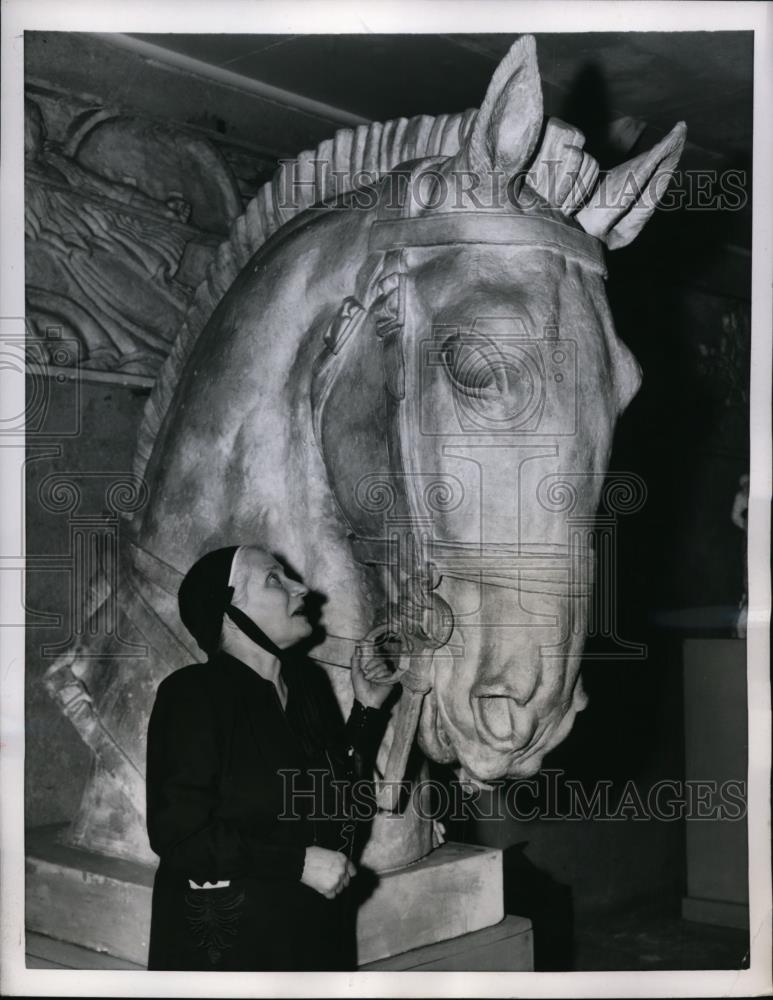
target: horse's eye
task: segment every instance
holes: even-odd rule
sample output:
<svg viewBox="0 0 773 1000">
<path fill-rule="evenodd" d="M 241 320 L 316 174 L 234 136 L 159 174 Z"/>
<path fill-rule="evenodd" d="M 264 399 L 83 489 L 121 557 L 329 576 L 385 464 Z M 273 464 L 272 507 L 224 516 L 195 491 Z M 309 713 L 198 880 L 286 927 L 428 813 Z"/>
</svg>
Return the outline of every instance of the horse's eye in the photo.
<svg viewBox="0 0 773 1000">
<path fill-rule="evenodd" d="M 471 334 L 454 334 L 445 341 L 442 348 L 442 356 L 443 362 L 456 388 L 467 395 L 478 397 L 496 397 L 507 390 L 507 381 L 503 356 L 494 343 L 482 337 Z"/>
</svg>

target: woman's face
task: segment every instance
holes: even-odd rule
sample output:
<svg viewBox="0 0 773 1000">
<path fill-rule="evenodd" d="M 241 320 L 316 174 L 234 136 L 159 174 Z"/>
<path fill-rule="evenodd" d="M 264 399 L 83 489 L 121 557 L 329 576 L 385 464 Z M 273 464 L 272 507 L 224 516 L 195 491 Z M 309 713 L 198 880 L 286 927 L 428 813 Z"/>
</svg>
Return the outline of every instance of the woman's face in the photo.
<svg viewBox="0 0 773 1000">
<path fill-rule="evenodd" d="M 233 581 L 234 587 L 233 603 L 250 617 L 280 648 L 284 648 L 308 636 L 313 629 L 306 616 L 304 599 L 308 591 L 304 584 L 288 577 L 283 568 L 271 555 L 260 549 L 250 547 L 239 550 Z"/>
</svg>

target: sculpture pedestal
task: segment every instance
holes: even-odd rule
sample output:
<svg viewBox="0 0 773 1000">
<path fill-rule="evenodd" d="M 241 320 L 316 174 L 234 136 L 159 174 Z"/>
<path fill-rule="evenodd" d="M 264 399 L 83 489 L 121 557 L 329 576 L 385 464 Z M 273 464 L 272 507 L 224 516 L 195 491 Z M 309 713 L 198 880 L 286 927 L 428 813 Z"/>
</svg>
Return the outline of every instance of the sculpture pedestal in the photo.
<svg viewBox="0 0 773 1000">
<path fill-rule="evenodd" d="M 358 961 L 360 965 L 488 927 L 501 921 L 504 915 L 502 879 L 502 853 L 497 849 L 452 843 L 446 843 L 415 864 L 381 876 L 375 891 L 360 907 L 357 918 Z"/>
<path fill-rule="evenodd" d="M 56 835 L 62 827 L 44 827 L 26 832 L 26 918 L 27 930 L 145 967 L 147 959 L 153 868 L 80 850 L 57 843 Z M 499 850 L 451 843 L 443 845 L 428 857 L 408 867 L 381 876 L 377 886 L 358 912 L 358 954 L 361 967 L 455 938 L 460 944 L 451 949 L 454 955 L 464 955 L 463 942 L 485 928 L 503 924 L 502 862 Z M 495 935 L 485 946 L 501 940 Z"/>
<path fill-rule="evenodd" d="M 149 938 L 150 914 L 154 868 L 73 848 L 58 842 L 57 835 L 67 827 L 47 826 L 26 831 L 26 913 L 25 922 L 27 930 L 146 967 Z"/>
<path fill-rule="evenodd" d="M 494 926 L 420 948 L 416 948 L 398 955 L 360 966 L 360 971 L 444 971 L 479 972 L 533 971 L 533 935 L 531 921 L 525 918 L 516 916 L 507 916 Z"/>
<path fill-rule="evenodd" d="M 530 921 L 523 917 L 507 916 L 499 924 L 488 928 L 361 966 L 359 971 L 461 971 L 465 972 L 490 971 L 533 971 L 533 935 Z M 145 971 L 143 966 L 27 931 L 26 940 L 26 967 L 33 969 L 109 970 Z"/>
</svg>

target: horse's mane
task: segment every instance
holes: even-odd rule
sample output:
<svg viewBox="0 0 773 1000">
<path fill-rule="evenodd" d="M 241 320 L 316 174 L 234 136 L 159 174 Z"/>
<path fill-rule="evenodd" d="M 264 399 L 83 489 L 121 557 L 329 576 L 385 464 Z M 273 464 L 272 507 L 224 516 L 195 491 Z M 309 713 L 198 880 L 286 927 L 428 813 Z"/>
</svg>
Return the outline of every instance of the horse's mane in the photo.
<svg viewBox="0 0 773 1000">
<path fill-rule="evenodd" d="M 200 334 L 223 296 L 247 262 L 264 243 L 288 221 L 315 204 L 372 182 L 402 162 L 422 157 L 455 155 L 468 132 L 478 111 L 472 109 L 462 113 L 417 117 L 359 126 L 355 129 L 341 129 L 314 150 L 302 152 L 295 160 L 283 161 L 271 180 L 262 186 L 245 210 L 231 225 L 228 237 L 218 248 L 203 280 L 196 289 L 182 323 L 145 406 L 138 433 L 133 469 L 140 478 L 144 475 L 155 442 L 183 369 Z M 289 191 L 293 193 L 291 204 L 287 204 Z"/>
</svg>

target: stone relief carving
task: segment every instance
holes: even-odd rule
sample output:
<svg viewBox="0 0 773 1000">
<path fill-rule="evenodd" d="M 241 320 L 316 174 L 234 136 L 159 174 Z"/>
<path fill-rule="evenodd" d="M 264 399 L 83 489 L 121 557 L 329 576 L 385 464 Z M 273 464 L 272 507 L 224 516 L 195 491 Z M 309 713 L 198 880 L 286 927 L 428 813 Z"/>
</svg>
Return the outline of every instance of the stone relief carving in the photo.
<svg viewBox="0 0 773 1000">
<path fill-rule="evenodd" d="M 46 344 L 50 327 L 63 332 L 81 348 L 70 364 L 84 368 L 152 376 L 165 358 L 196 286 L 216 249 L 219 235 L 242 207 L 238 186 L 224 160 L 208 142 L 175 129 L 101 111 L 82 119 L 66 144 L 50 141 L 40 105 L 28 98 L 25 102 L 25 214 L 28 335 Z"/>
</svg>

